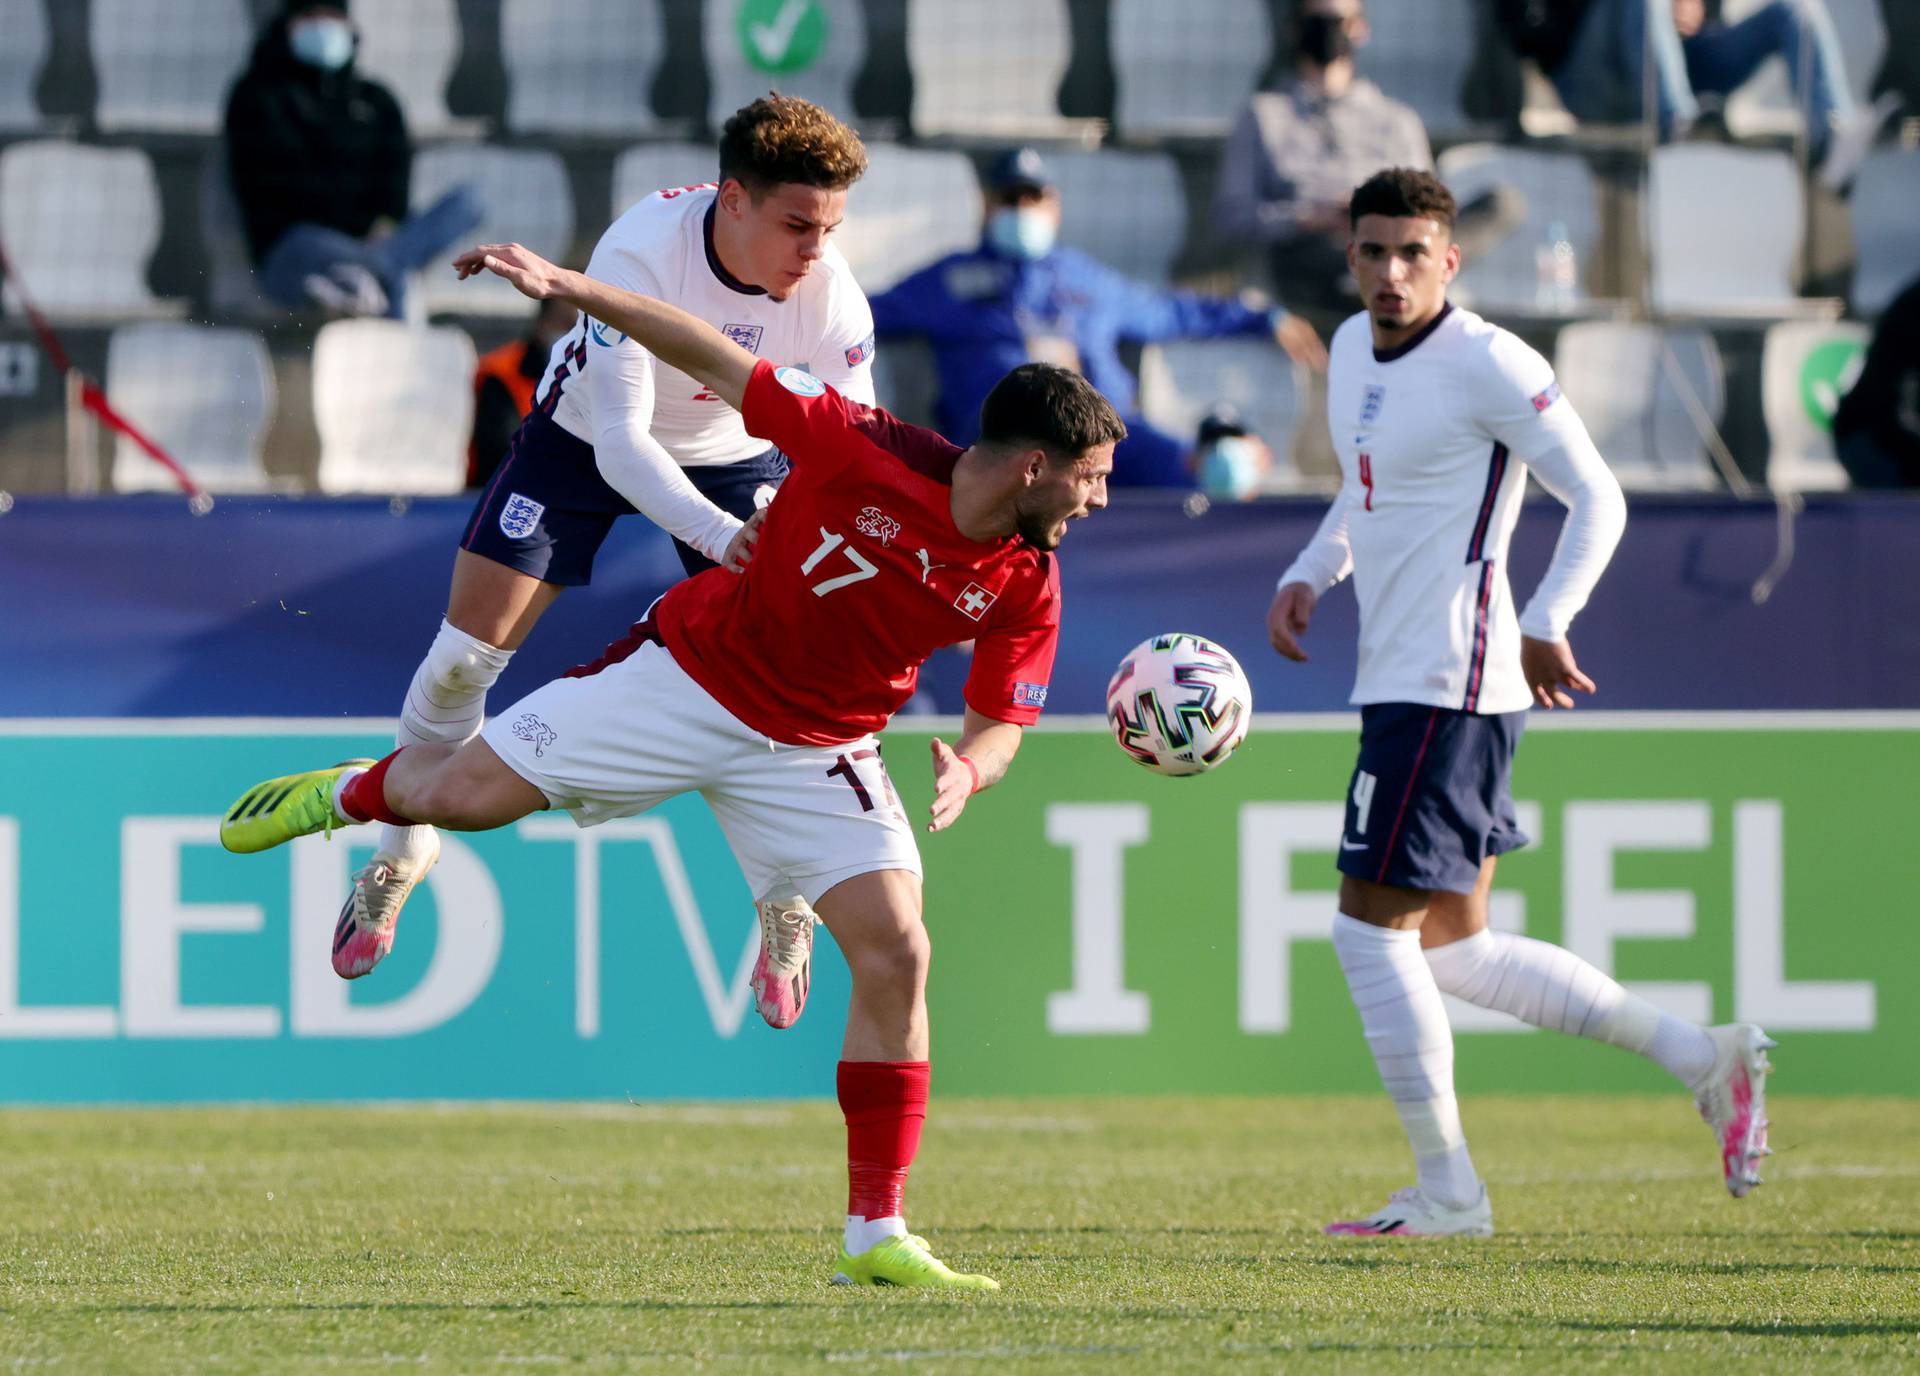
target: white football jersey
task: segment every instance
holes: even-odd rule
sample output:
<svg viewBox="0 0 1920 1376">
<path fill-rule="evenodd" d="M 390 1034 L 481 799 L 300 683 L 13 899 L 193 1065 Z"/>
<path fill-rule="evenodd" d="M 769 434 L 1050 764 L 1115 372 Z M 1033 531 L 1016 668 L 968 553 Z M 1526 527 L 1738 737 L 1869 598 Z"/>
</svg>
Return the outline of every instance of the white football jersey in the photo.
<svg viewBox="0 0 1920 1376">
<path fill-rule="evenodd" d="M 798 366 L 829 383 L 850 399 L 871 405 L 875 399 L 871 373 L 875 331 L 870 307 L 839 250 L 831 244 L 785 301 L 776 301 L 760 288 L 747 286 L 728 275 L 712 249 L 710 218 L 718 188 L 711 184 L 653 192 L 635 204 L 602 235 L 587 268 L 589 277 L 670 303 L 713 325 L 742 346 L 778 366 Z M 535 402 L 569 433 L 591 444 L 596 442 L 595 392 L 623 409 L 635 408 L 632 424 L 649 432 L 682 467 L 731 463 L 763 453 L 769 444 L 748 434 L 738 412 L 689 376 L 658 361 L 617 331 L 584 317 L 555 345 Z M 581 373 L 617 374 L 626 385 L 613 389 L 587 385 Z"/>
<path fill-rule="evenodd" d="M 1322 592 L 1351 571 L 1361 614 L 1358 664 L 1353 703 L 1407 702 L 1492 714 L 1526 709 L 1533 699 L 1520 667 L 1520 635 L 1559 641 L 1589 595 L 1624 527 L 1624 500 L 1545 359 L 1519 339 L 1467 310 L 1449 306 L 1425 331 L 1397 349 L 1376 353 L 1367 314 L 1350 317 L 1333 336 L 1328 381 L 1328 421 L 1342 471 L 1342 489 L 1318 534 L 1280 581 L 1303 581 Z M 1530 467 L 1571 512 L 1552 565 L 1523 616 L 1516 616 L 1504 562 Z"/>
</svg>

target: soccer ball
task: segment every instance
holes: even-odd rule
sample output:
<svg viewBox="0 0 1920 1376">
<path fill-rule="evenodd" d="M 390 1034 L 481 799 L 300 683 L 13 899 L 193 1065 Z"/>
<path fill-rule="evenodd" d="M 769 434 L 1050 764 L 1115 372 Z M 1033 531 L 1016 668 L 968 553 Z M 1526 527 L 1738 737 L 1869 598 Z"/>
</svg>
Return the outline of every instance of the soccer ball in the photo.
<svg viewBox="0 0 1920 1376">
<path fill-rule="evenodd" d="M 1184 776 L 1210 771 L 1228 758 L 1246 737 L 1252 716 L 1251 688 L 1240 666 L 1227 649 L 1190 632 L 1158 635 L 1141 643 L 1122 660 L 1107 689 L 1107 717 L 1120 748 L 1141 765 L 1163 775 Z"/>
</svg>

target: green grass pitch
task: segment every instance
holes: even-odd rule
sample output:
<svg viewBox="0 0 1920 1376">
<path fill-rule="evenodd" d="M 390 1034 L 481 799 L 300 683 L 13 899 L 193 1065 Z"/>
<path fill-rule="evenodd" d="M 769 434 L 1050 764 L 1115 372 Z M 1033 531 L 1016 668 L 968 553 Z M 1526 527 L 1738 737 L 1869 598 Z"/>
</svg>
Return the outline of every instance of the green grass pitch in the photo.
<svg viewBox="0 0 1920 1376">
<path fill-rule="evenodd" d="M 939 1100 L 909 1195 L 910 1219 L 952 1263 L 998 1276 L 997 1297 L 844 1290 L 828 1284 L 843 1197 L 841 1127 L 832 1104 L 515 1106 L 0 1112 L 0 1372 L 952 1371 L 986 1372 L 1275 1371 L 1914 1371 L 1920 1359 L 1920 1101 L 1777 1098 L 1770 1184 L 1741 1202 L 1719 1186 L 1710 1139 L 1682 1099 L 1494 1099 L 1473 1095 L 1464 1106 L 1501 1233 L 1489 1242 L 1328 1241 L 1317 1225 L 1377 1205 L 1410 1168 L 1384 1099 Z"/>
</svg>

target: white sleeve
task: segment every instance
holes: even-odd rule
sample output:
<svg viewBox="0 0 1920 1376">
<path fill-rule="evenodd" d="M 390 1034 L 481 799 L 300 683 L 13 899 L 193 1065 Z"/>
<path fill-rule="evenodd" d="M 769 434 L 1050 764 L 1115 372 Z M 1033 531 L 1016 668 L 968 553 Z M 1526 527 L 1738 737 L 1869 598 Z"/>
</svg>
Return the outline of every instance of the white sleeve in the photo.
<svg viewBox="0 0 1920 1376">
<path fill-rule="evenodd" d="M 643 516 L 717 563 L 743 522 L 718 507 L 696 489 L 665 448 L 651 434 L 655 396 L 654 358 L 640 344 L 609 328 L 595 328 L 590 321 L 585 382 L 593 421 L 595 460 L 602 477 Z M 588 275 L 649 296 L 660 296 L 659 284 L 636 253 L 613 246 L 603 239 L 589 264 Z"/>
<path fill-rule="evenodd" d="M 1621 489 L 1570 403 L 1561 395 L 1550 366 L 1537 352 L 1504 331 L 1495 337 L 1490 355 L 1492 367 L 1474 370 L 1483 380 L 1478 413 L 1490 435 L 1530 468 L 1543 487 L 1569 509 L 1550 565 L 1520 617 L 1521 631 L 1531 638 L 1552 641 L 1564 640 L 1575 616 L 1585 606 L 1624 531 L 1627 511 Z"/>
<path fill-rule="evenodd" d="M 871 407 L 877 404 L 872 369 L 875 346 L 875 327 L 871 308 L 863 292 L 843 267 L 827 302 L 822 343 L 810 371 L 849 400 Z"/>
<path fill-rule="evenodd" d="M 1352 573 L 1353 559 L 1348 534 L 1351 505 L 1350 488 L 1343 484 L 1314 536 L 1279 579 L 1279 587 L 1294 582 L 1306 583 L 1319 596 Z"/>
</svg>

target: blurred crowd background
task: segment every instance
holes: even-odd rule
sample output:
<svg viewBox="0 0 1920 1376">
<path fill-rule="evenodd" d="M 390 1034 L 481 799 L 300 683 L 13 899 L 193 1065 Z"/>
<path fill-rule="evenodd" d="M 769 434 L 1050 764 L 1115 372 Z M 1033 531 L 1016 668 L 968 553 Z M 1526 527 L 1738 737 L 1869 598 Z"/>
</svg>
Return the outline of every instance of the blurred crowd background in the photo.
<svg viewBox="0 0 1920 1376">
<path fill-rule="evenodd" d="M 456 283 L 444 260 L 465 242 L 513 238 L 556 260 L 582 263 L 609 222 L 648 191 L 713 179 L 716 130 L 733 110 L 772 88 L 821 102 L 863 133 L 872 160 L 836 239 L 877 309 L 879 400 L 911 420 L 963 427 L 969 297 L 952 270 L 985 261 L 1045 275 L 1046 290 L 1018 304 L 1029 347 L 1075 360 L 1165 442 L 1163 460 L 1125 475 L 1141 485 L 1201 487 L 1217 498 L 1314 489 L 1333 483 L 1319 345 L 1353 308 L 1342 266 L 1346 191 L 1382 164 L 1432 164 L 1460 199 L 1467 265 L 1452 298 L 1515 330 L 1544 353 L 1629 489 L 1751 492 L 1920 484 L 1920 9 L 1916 0 L 704 0 L 0 0 L 0 243 L 8 269 L 0 334 L 0 493 L 178 490 L 178 475 L 110 421 L 122 417 L 209 491 L 442 494 L 473 484 L 496 459 L 565 318 L 538 314 L 501 282 Z"/>
</svg>

